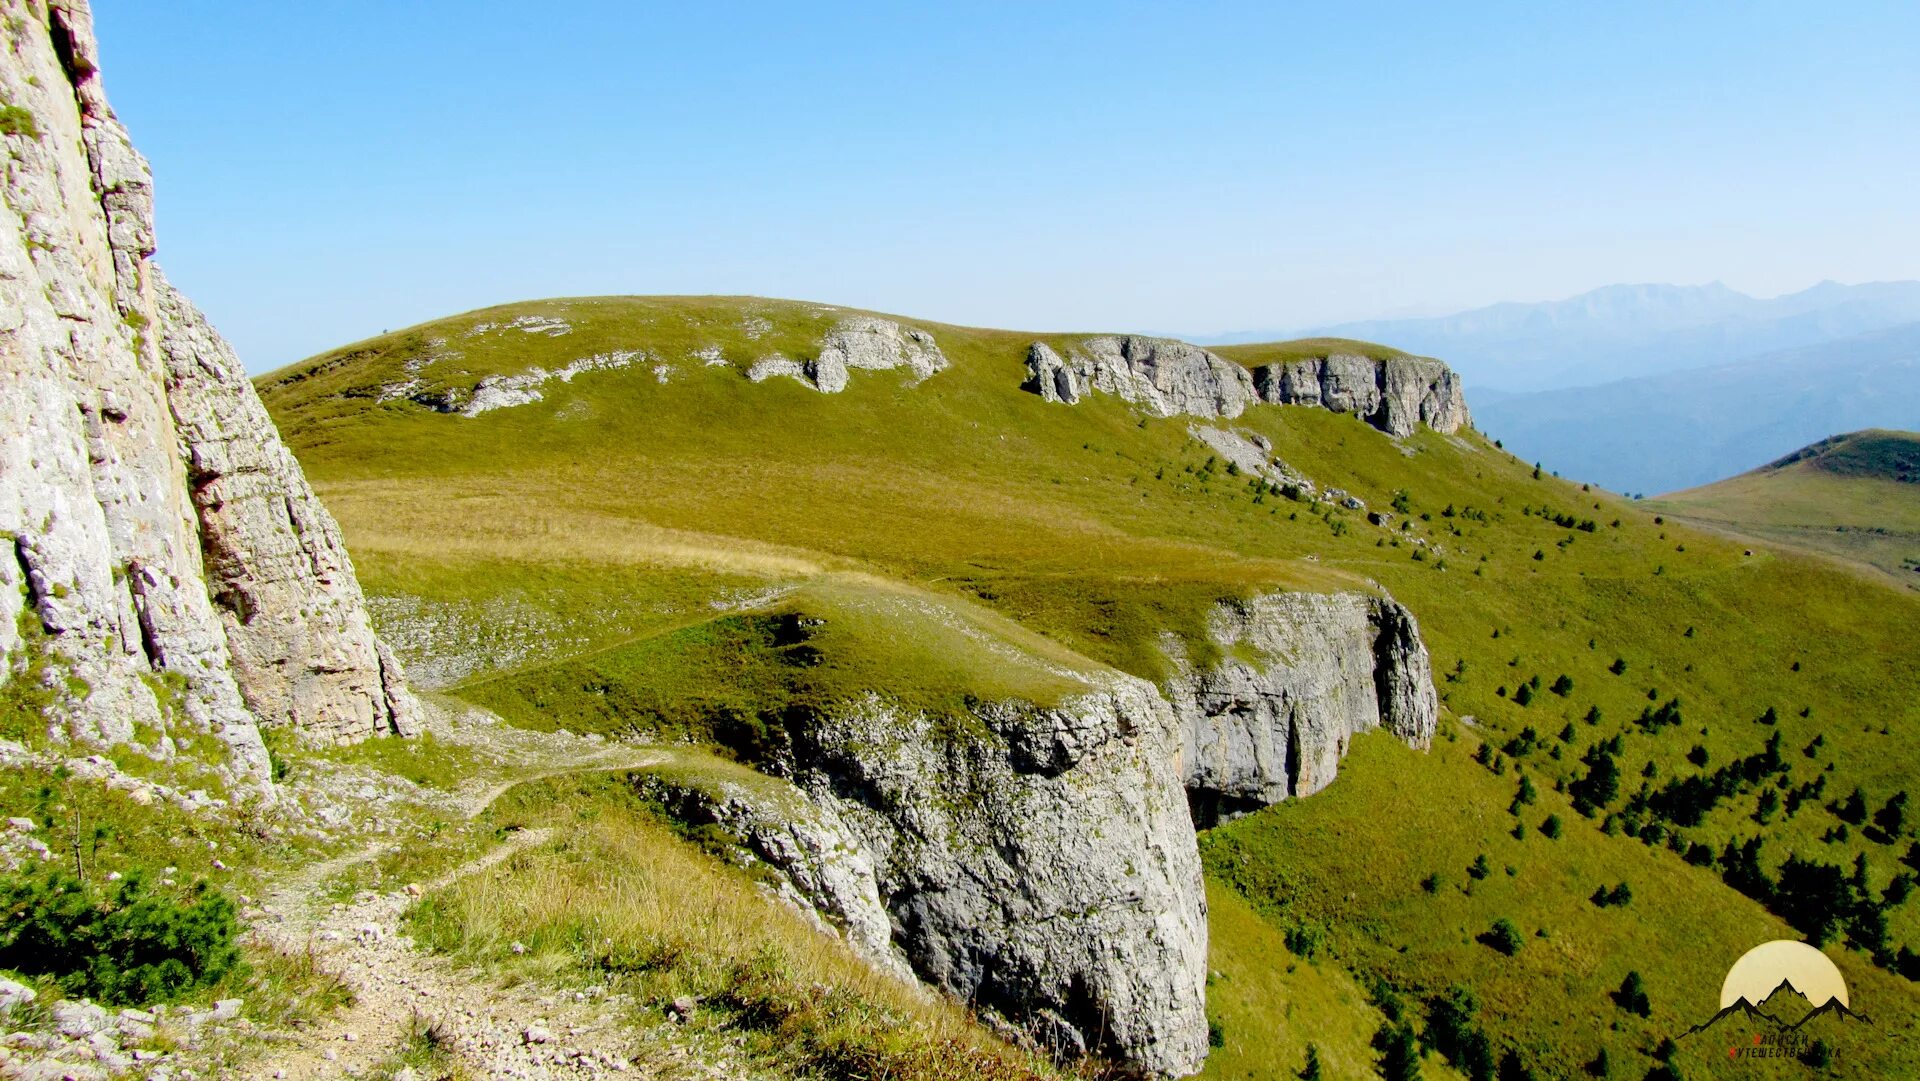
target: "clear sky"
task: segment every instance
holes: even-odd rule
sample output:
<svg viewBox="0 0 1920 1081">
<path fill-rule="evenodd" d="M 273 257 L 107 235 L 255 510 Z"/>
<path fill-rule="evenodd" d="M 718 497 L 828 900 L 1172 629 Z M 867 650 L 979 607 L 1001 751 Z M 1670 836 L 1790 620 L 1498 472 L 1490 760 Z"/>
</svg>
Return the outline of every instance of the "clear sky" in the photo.
<svg viewBox="0 0 1920 1081">
<path fill-rule="evenodd" d="M 389 328 L 497 302 L 578 293 L 735 293 L 798 297 L 976 325 L 1207 333 L 1555 298 L 1614 281 L 1714 281 L 1767 296 L 1832 278 L 1852 282 L 1920 275 L 1920 4 L 1431 4 L 877 4 L 179 0 L 94 0 L 109 95 L 156 169 L 162 263 L 259 371 Z"/>
</svg>

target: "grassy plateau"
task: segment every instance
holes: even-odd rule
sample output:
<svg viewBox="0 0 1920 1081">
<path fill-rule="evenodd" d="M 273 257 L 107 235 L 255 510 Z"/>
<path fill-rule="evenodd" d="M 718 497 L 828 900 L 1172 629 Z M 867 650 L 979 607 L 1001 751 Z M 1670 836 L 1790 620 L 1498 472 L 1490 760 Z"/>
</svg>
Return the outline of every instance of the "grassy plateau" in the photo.
<svg viewBox="0 0 1920 1081">
<path fill-rule="evenodd" d="M 1348 415 L 1262 405 L 1223 425 L 1262 435 L 1291 470 L 1395 513 L 1388 524 L 1242 476 L 1188 434 L 1192 418 L 1151 419 L 1106 394 L 1060 406 L 1021 389 L 1028 343 L 1076 339 L 902 320 L 934 335 L 951 366 L 918 383 L 901 371 L 856 371 L 842 394 L 745 372 L 767 355 L 807 360 L 848 309 L 750 298 L 654 297 L 547 300 L 470 312 L 350 345 L 260 378 L 262 397 L 344 531 L 386 635 L 443 690 L 523 726 L 730 745 L 762 710 L 876 691 L 936 713 L 971 695 L 1051 700 L 1107 669 L 1164 677 L 1163 634 L 1205 659 L 1204 616 L 1216 601 L 1264 590 L 1386 589 L 1419 617 L 1443 702 L 1443 737 L 1424 755 L 1378 735 L 1359 739 L 1332 789 L 1211 830 L 1201 840 L 1210 885 L 1212 1077 L 1294 1078 L 1312 1048 L 1328 1078 L 1375 1076 L 1384 1032 L 1413 1031 L 1426 1077 L 1920 1076 L 1916 986 L 1901 973 L 1903 947 L 1920 946 L 1910 850 L 1914 817 L 1881 814 L 1915 783 L 1920 740 L 1920 595 L 1806 552 L 1735 504 L 1786 507 L 1777 496 L 1679 494 L 1657 508 L 1557 479 L 1469 431 L 1392 439 Z M 452 952 L 483 954 L 502 942 L 642 941 L 652 881 L 668 837 L 610 794 L 552 790 L 520 806 L 527 815 L 597 814 L 587 827 L 423 911 L 422 933 Z M 1815 1021 L 1830 1065 L 1728 1057 L 1731 1027 L 1681 1038 L 1717 1010 L 1720 977 L 1745 948 L 1772 937 L 1817 937 L 1875 1024 Z M 865 1061 L 919 1071 L 893 1023 L 976 1045 L 837 968 L 817 977 L 848 996 L 830 1024 Z M 1913 484 L 1835 474 L 1806 500 L 1849 524 L 1917 527 L 1876 494 Z M 539 399 L 466 417 L 457 410 L 481 379 L 558 371 L 593 357 L 624 359 L 539 383 Z M 1220 351 L 1241 364 L 1388 347 L 1304 341 Z M 546 899 L 577 896 L 601 866 L 624 884 L 591 920 Z M 680 975 L 719 996 L 752 980 L 747 957 Z M 480 905 L 486 890 L 531 891 L 518 906 Z M 1617 991 L 1632 972 L 1645 988 L 1645 1010 Z M 570 946 L 565 964 L 611 964 Z M 794 648 L 816 651 L 819 664 L 784 663 Z M 1840 869 L 1833 889 L 1807 863 Z"/>
</svg>

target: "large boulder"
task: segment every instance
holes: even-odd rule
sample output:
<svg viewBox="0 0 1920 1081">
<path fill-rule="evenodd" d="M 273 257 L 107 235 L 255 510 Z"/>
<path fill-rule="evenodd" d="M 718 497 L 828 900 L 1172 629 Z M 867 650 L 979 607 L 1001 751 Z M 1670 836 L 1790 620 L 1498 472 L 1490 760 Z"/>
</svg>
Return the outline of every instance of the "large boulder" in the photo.
<svg viewBox="0 0 1920 1081">
<path fill-rule="evenodd" d="M 1427 653 L 1411 613 L 1392 599 L 1354 592 L 1335 593 L 1270 593 L 1213 608 L 1207 626 L 1218 659 L 1200 665 L 1175 642 L 1168 642 L 1177 670 L 1164 689 L 1181 727 L 1185 780 L 1195 824 L 1203 828 L 1281 801 L 1315 793 L 1332 782 L 1354 736 L 1381 726 L 1417 748 L 1429 746 L 1439 714 Z"/>
</svg>

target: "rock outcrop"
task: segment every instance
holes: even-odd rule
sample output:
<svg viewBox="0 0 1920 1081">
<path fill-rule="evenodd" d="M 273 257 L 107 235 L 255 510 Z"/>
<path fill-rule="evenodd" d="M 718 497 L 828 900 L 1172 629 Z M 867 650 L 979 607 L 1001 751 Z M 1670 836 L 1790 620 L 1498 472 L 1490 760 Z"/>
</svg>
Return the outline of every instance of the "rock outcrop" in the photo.
<svg viewBox="0 0 1920 1081">
<path fill-rule="evenodd" d="M 1090 389 L 1112 394 L 1157 416 L 1237 417 L 1258 399 L 1249 373 L 1244 368 L 1196 346 L 1173 340 L 1130 335 L 1098 337 L 1079 342 L 1064 359 L 1046 343 L 1035 342 L 1028 351 L 1029 388 L 1047 400 L 1071 404 L 1079 401 Z"/>
<path fill-rule="evenodd" d="M 1212 610 L 1207 627 L 1221 658 L 1203 667 L 1195 665 L 1174 641 L 1168 644 L 1179 672 L 1164 687 L 1179 722 L 1184 747 L 1185 781 L 1195 824 L 1202 828 L 1295 797 L 1309 795 L 1331 783 L 1354 735 L 1381 726 L 1416 747 L 1427 748 L 1436 728 L 1438 710 L 1427 653 L 1411 613 L 1391 599 L 1358 593 L 1273 593 Z"/>
<path fill-rule="evenodd" d="M 1115 395 L 1155 416 L 1236 417 L 1256 403 L 1310 405 L 1355 415 L 1395 437 L 1410 435 L 1421 422 L 1440 432 L 1453 432 L 1470 422 L 1458 376 L 1440 361 L 1404 355 L 1381 360 L 1345 353 L 1267 365 L 1251 370 L 1199 347 L 1167 339 L 1127 336 L 1090 338 L 1069 349 L 1065 358 L 1047 342 L 1034 342 L 1028 350 L 1026 388 L 1049 402 L 1076 403 L 1092 390 Z"/>
<path fill-rule="evenodd" d="M 756 383 L 779 375 L 794 378 L 824 393 L 838 393 L 847 387 L 850 371 L 908 369 L 917 383 L 950 366 L 931 333 L 871 316 L 851 316 L 840 321 L 824 336 L 815 359 L 803 362 L 776 355 L 764 358 L 749 368 L 748 376 Z"/>
<path fill-rule="evenodd" d="M 1407 356 L 1396 356 L 1380 359 L 1354 354 L 1331 353 L 1327 356 L 1265 365 L 1253 370 L 1253 380 L 1261 401 L 1276 404 L 1318 406 L 1336 412 L 1354 414 L 1379 429 L 1399 438 L 1412 434 L 1418 423 L 1448 434 L 1470 423 L 1459 376 L 1439 360 Z"/>
<path fill-rule="evenodd" d="M 1161 1077 L 1197 1071 L 1208 1046 L 1204 1003 L 1206 920 L 1197 849 L 1182 791 L 1179 736 L 1172 713 L 1149 684 L 1116 674 L 1110 685 L 1048 708 L 1009 702 L 978 705 L 964 718 L 940 718 L 904 711 L 875 696 L 805 722 L 772 769 L 789 777 L 821 817 L 747 811 L 738 804 L 759 799 L 737 787 L 682 786 L 791 881 L 814 907 L 845 927 L 849 941 L 890 968 L 902 957 L 919 978 L 999 1018 L 1063 1058 L 1096 1051 Z M 876 900 L 888 923 L 884 942 L 870 923 Z"/>
<path fill-rule="evenodd" d="M 261 781 L 268 775 L 258 725 L 282 723 L 331 741 L 408 728 L 413 708 L 396 665 L 372 634 L 340 535 L 282 443 L 233 354 L 154 267 L 150 175 L 102 93 L 90 15 L 83 0 L 0 0 L 9 47 L 0 92 L 9 108 L 0 246 L 0 529 L 10 548 L 0 560 L 0 640 L 9 679 L 42 668 L 57 716 L 52 736 L 104 742 L 137 741 L 165 754 L 167 725 L 188 723 L 226 738 L 237 773 Z"/>
</svg>

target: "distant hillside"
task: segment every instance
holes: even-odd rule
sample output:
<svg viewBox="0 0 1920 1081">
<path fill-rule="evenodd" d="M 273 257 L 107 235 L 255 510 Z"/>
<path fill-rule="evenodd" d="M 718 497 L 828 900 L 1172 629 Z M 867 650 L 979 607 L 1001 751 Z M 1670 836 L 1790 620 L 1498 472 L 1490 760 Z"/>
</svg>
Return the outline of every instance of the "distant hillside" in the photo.
<svg viewBox="0 0 1920 1081">
<path fill-rule="evenodd" d="M 1821 440 L 1759 469 L 1720 482 L 1668 495 L 1651 504 L 1657 509 L 1704 526 L 1732 529 L 1764 539 L 1810 548 L 1878 569 L 1920 590 L 1920 433 L 1871 429 Z"/>
<path fill-rule="evenodd" d="M 1312 333 L 1384 342 L 1406 351 L 1445 358 L 1473 388 L 1490 387 L 1510 392 L 1542 391 L 1666 373 L 1724 363 L 1744 356 L 1817 344 L 1920 320 L 1920 282 L 1892 282 L 1852 285 L 1824 282 L 1801 292 L 1765 299 L 1748 296 L 1719 283 L 1697 286 L 1654 284 L 1610 285 L 1565 300 L 1542 303 L 1503 303 L 1443 317 L 1363 321 L 1318 328 Z M 1224 335 L 1212 340 L 1224 343 L 1254 341 L 1271 334 Z"/>
<path fill-rule="evenodd" d="M 1565 475 L 1620 491 L 1654 493 L 1696 486 L 1746 471 L 1834 433 L 1874 427 L 1920 428 L 1920 322 L 1821 345 L 1783 351 L 1716 367 L 1574 389 L 1504 397 L 1469 394 L 1478 426 L 1515 453 Z"/>
</svg>

